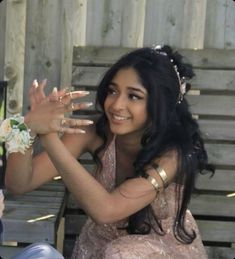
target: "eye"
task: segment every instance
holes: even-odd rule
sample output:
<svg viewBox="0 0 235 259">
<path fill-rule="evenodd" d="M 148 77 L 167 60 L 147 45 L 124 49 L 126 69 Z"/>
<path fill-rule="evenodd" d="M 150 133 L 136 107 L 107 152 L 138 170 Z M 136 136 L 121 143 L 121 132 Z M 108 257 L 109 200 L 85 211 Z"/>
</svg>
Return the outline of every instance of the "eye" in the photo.
<svg viewBox="0 0 235 259">
<path fill-rule="evenodd" d="M 140 96 L 135 94 L 129 94 L 129 99 L 134 100 L 141 100 L 144 98 Z"/>
<path fill-rule="evenodd" d="M 109 95 L 113 95 L 117 94 L 117 90 L 113 89 L 114 88 L 109 87 L 107 93 Z"/>
</svg>

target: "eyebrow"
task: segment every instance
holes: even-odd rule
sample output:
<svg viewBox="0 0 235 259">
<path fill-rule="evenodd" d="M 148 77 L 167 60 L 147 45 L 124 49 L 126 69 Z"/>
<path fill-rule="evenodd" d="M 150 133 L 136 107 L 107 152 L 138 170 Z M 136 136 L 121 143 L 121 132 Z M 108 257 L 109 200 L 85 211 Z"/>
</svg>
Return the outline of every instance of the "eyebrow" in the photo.
<svg viewBox="0 0 235 259">
<path fill-rule="evenodd" d="M 145 94 L 148 92 L 145 90 L 140 89 L 142 88 L 137 88 L 132 86 L 127 86 L 128 90 L 136 91 L 141 93 Z M 118 85 L 114 82 L 110 82 L 110 85 L 112 85 L 116 87 L 118 87 Z"/>
</svg>

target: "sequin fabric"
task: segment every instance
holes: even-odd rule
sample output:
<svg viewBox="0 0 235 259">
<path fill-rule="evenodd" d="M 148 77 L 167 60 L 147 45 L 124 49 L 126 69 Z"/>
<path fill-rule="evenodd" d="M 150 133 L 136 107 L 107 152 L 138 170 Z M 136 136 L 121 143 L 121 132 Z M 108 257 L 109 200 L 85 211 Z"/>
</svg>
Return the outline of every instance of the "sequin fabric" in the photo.
<svg viewBox="0 0 235 259">
<path fill-rule="evenodd" d="M 196 231 L 197 237 L 190 245 L 183 244 L 174 237 L 173 231 L 173 227 L 177 204 L 175 194 L 175 190 L 176 184 L 170 184 L 167 189 L 159 195 L 157 197 L 152 204 L 153 209 L 158 218 L 160 219 L 165 235 L 159 235 L 153 231 L 147 235 L 130 235 L 123 229 L 119 229 L 127 226 L 127 219 L 111 224 L 106 224 L 98 225 L 89 218 L 83 227 L 75 245 L 71 259 L 148 259 L 208 259 L 200 237 L 197 226 L 194 219 L 189 211 L 187 211 L 186 218 L 186 228 L 190 230 L 193 229 Z M 115 184 L 116 158 L 115 155 L 115 141 L 113 140 L 108 147 L 105 152 L 102 160 L 103 164 L 102 172 L 96 175 L 97 180 L 108 190 L 110 191 L 114 188 Z"/>
</svg>

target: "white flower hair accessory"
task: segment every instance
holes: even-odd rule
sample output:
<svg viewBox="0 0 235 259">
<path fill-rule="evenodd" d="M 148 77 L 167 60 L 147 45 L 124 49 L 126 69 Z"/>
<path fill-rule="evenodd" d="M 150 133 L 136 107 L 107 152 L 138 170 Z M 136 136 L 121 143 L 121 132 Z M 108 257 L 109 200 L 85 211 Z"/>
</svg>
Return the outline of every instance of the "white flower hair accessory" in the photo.
<svg viewBox="0 0 235 259">
<path fill-rule="evenodd" d="M 6 149 L 8 153 L 19 152 L 23 154 L 25 154 L 25 152 L 33 143 L 35 139 L 35 135 L 33 138 L 30 134 L 30 130 L 31 131 L 24 122 L 24 117 L 19 114 L 18 114 L 4 120 L 3 120 L 0 126 L 0 142 L 5 142 Z"/>
<path fill-rule="evenodd" d="M 179 83 L 179 95 L 177 101 L 178 105 L 179 104 L 183 101 L 183 98 L 186 93 L 186 79 L 185 77 L 181 77 L 179 72 L 178 70 L 178 66 L 175 64 L 173 59 L 170 59 L 170 61 L 172 64 L 178 79 Z M 168 56 L 168 55 L 164 50 L 163 52 L 162 47 L 161 45 L 157 45 L 152 48 L 157 52 L 157 53 L 161 55 Z"/>
</svg>

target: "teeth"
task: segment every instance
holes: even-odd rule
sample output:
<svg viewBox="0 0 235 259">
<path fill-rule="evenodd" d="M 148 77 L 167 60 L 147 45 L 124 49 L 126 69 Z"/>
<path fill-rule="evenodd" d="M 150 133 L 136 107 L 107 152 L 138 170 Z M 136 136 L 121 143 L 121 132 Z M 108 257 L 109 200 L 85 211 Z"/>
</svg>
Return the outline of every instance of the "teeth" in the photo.
<svg viewBox="0 0 235 259">
<path fill-rule="evenodd" d="M 125 117 L 116 115 L 113 115 L 113 118 L 117 120 L 127 120 L 129 118 Z"/>
</svg>

